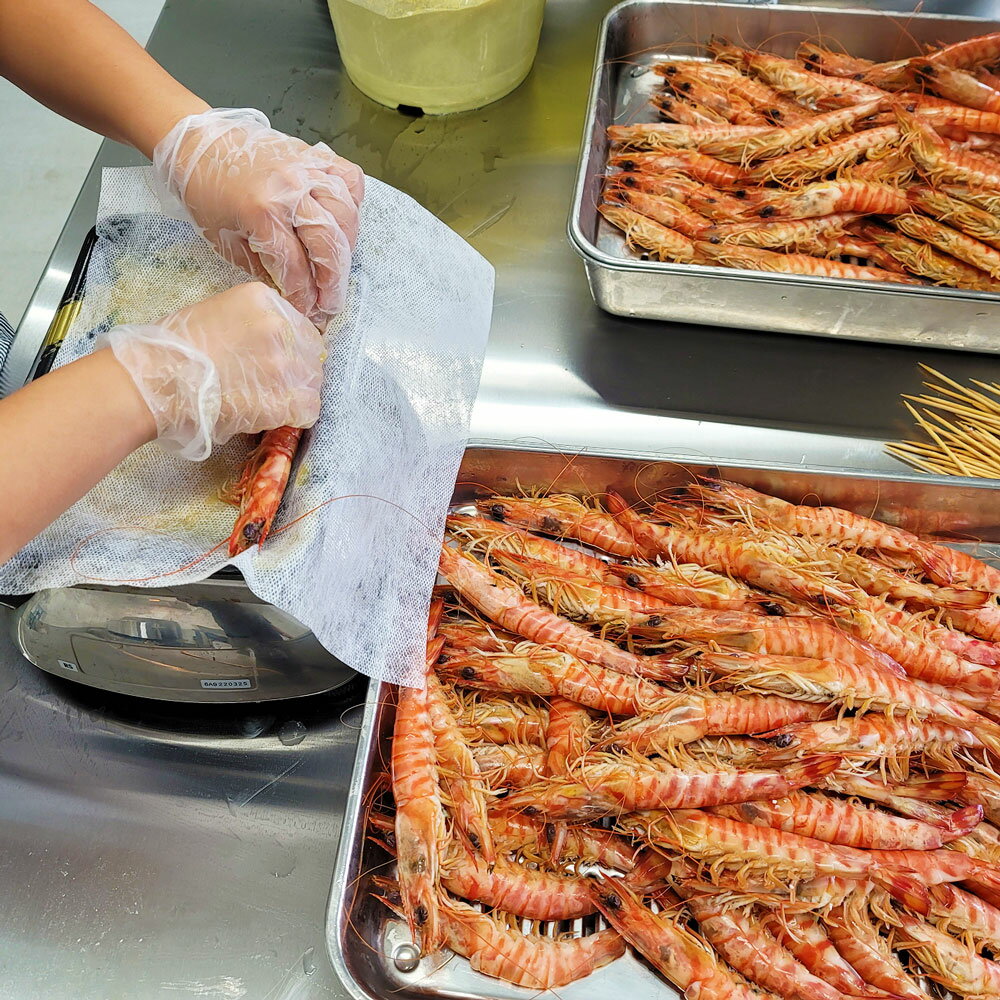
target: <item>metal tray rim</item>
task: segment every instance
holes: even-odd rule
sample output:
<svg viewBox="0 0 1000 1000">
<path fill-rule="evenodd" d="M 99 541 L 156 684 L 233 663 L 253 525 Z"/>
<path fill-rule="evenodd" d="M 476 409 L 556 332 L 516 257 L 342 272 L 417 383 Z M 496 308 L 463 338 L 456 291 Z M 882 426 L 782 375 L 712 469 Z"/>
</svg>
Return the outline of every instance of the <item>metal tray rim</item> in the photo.
<svg viewBox="0 0 1000 1000">
<path fill-rule="evenodd" d="M 600 250 L 582 231 L 580 217 L 588 176 L 588 154 L 595 125 L 595 119 L 610 25 L 627 9 L 637 7 L 708 6 L 720 8 L 745 9 L 746 3 L 723 0 L 706 4 L 704 0 L 623 0 L 609 10 L 601 22 L 588 97 L 587 114 L 582 134 L 572 201 L 567 223 L 567 237 L 572 247 L 586 262 L 602 269 L 622 272 L 689 276 L 707 280 L 734 280 L 783 286 L 829 289 L 913 297 L 915 302 L 928 298 L 947 300 L 989 303 L 1000 302 L 1000 293 L 936 287 L 903 286 L 885 282 L 868 282 L 856 279 L 822 278 L 800 275 L 748 271 L 734 268 L 636 260 L 614 257 Z M 881 18 L 887 16 L 887 12 L 857 8 L 833 8 L 781 3 L 781 11 L 826 15 L 839 12 Z M 974 24 L 989 20 L 969 15 L 911 13 L 907 20 L 946 21 Z"/>
</svg>

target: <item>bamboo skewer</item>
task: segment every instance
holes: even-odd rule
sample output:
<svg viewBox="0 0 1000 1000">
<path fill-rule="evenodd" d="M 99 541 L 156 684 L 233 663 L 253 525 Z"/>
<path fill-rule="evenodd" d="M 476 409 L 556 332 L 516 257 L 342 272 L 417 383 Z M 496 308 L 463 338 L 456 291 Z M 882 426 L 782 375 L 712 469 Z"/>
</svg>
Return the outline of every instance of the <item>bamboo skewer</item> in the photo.
<svg viewBox="0 0 1000 1000">
<path fill-rule="evenodd" d="M 929 440 L 908 440 L 887 444 L 886 449 L 888 453 L 919 470 L 938 474 L 1000 479 L 1000 383 L 988 383 L 975 379 L 970 380 L 972 387 L 964 386 L 927 365 L 921 364 L 923 371 L 938 382 L 926 381 L 923 386 L 931 392 L 924 394 L 902 396 L 903 404 Z"/>
</svg>

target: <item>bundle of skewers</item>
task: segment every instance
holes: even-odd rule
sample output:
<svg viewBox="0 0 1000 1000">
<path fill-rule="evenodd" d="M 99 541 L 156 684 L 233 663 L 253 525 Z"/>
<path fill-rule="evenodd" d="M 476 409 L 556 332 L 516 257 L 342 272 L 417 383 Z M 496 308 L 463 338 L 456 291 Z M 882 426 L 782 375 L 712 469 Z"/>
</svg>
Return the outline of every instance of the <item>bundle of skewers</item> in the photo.
<svg viewBox="0 0 1000 1000">
<path fill-rule="evenodd" d="M 837 508 L 798 506 L 732 483 L 703 479 L 663 502 L 634 508 L 610 492 L 602 505 L 568 496 L 493 496 L 478 504 L 478 513 L 450 515 L 428 635 L 426 688 L 399 689 L 388 793 L 369 815 L 369 834 L 396 858 L 395 877 L 374 876 L 374 892 L 406 922 L 423 955 L 458 953 L 478 972 L 536 990 L 556 988 L 591 974 L 630 950 L 688 996 L 750 1000 L 771 997 L 834 1000 L 844 997 L 997 997 L 1000 980 L 1000 571 L 967 554 Z"/>
<path fill-rule="evenodd" d="M 709 45 L 711 60 L 672 58 L 653 66 L 663 81 L 651 102 L 665 121 L 610 126 L 611 153 L 601 215 L 624 232 L 628 247 L 655 260 L 785 273 L 911 284 L 929 283 L 979 291 L 1000 292 L 1000 80 L 990 69 L 1000 58 L 1000 32 L 949 45 L 914 58 L 881 64 L 855 58 L 806 42 L 793 60 L 720 42 Z"/>
</svg>

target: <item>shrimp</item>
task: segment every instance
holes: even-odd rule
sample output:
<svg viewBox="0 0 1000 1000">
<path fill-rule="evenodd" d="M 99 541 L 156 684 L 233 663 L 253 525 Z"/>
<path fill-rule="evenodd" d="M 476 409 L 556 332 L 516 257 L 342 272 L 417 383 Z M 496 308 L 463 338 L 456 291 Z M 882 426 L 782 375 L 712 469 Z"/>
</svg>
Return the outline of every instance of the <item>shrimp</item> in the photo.
<svg viewBox="0 0 1000 1000">
<path fill-rule="evenodd" d="M 914 206 L 939 221 L 948 223 L 965 233 L 996 248 L 1000 248 L 1000 218 L 935 188 L 929 185 L 914 185 L 907 190 L 907 196 Z"/>
<path fill-rule="evenodd" d="M 676 230 L 689 238 L 695 238 L 712 224 L 709 219 L 686 207 L 683 203 L 668 196 L 651 194 L 630 187 L 613 184 L 605 189 L 605 197 L 614 202 L 629 206 L 637 212 L 659 224 Z"/>
<path fill-rule="evenodd" d="M 628 532 L 619 525 L 612 515 L 588 506 L 575 497 L 564 495 L 543 497 L 515 497 L 495 496 L 477 502 L 477 507 L 484 517 L 524 527 L 530 530 L 578 541 L 620 558 L 634 557 L 637 553 L 636 544 Z"/>
<path fill-rule="evenodd" d="M 822 181 L 797 190 L 777 195 L 756 211 L 763 218 L 787 218 L 794 219 L 820 217 L 842 212 L 870 214 L 893 215 L 910 212 L 910 205 L 904 191 L 891 185 L 856 180 Z"/>
<path fill-rule="evenodd" d="M 943 98 L 975 109 L 993 113 L 1000 113 L 1000 93 L 968 72 L 945 65 L 935 65 L 928 63 L 917 68 L 916 73 L 918 80 L 923 82 Z"/>
<path fill-rule="evenodd" d="M 659 972 L 688 997 L 710 997 L 714 1000 L 760 1000 L 759 993 L 736 976 L 703 941 L 687 928 L 682 919 L 662 910 L 655 914 L 641 903 L 638 897 L 622 879 L 602 878 L 594 888 L 595 904 L 608 922 Z"/>
<path fill-rule="evenodd" d="M 740 821 L 773 828 L 827 842 L 860 848 L 894 850 L 928 850 L 940 848 L 951 841 L 968 834 L 980 821 L 982 813 L 980 807 L 968 807 L 953 814 L 951 823 L 947 828 L 897 816 L 813 791 L 796 791 L 782 798 L 766 802 L 752 802 L 716 807 L 712 811 L 716 814 Z"/>
<path fill-rule="evenodd" d="M 1000 642 L 1000 608 L 994 603 L 986 607 L 974 610 L 948 609 L 946 616 L 951 625 L 991 642 Z"/>
<path fill-rule="evenodd" d="M 729 79 L 724 80 L 712 79 L 712 72 L 706 73 L 694 63 L 684 67 L 678 67 L 674 73 L 664 74 L 667 78 L 664 87 L 666 93 L 675 95 L 679 94 L 710 108 L 733 124 L 762 125 L 774 124 L 765 119 L 742 95 L 735 92 Z"/>
<path fill-rule="evenodd" d="M 618 494 L 608 493 L 609 509 L 623 527 L 632 534 L 639 552 L 647 559 L 661 558 L 695 563 L 743 579 L 752 584 L 785 596 L 841 604 L 852 603 L 847 594 L 825 582 L 773 561 L 763 546 L 749 537 L 717 538 L 703 533 L 651 523 L 632 510 Z"/>
<path fill-rule="evenodd" d="M 434 733 L 429 712 L 429 697 L 427 689 L 400 688 L 394 727 L 391 762 L 393 796 L 396 804 L 395 839 L 397 850 L 397 869 L 404 910 L 412 939 L 420 945 L 423 954 L 432 954 L 441 948 L 444 935 L 439 909 L 441 853 L 448 840 L 437 770 Z M 427 645 L 427 670 L 430 675 L 441 648 L 441 640 L 431 636 Z M 431 609 L 431 622 L 440 617 L 441 603 L 434 602 Z"/>
<path fill-rule="evenodd" d="M 872 925 L 866 911 L 862 913 L 857 906 L 846 906 L 842 904 L 831 911 L 822 918 L 824 927 L 838 952 L 869 984 L 903 1000 L 932 1000 L 931 996 L 910 977 L 888 943 Z"/>
<path fill-rule="evenodd" d="M 901 134 L 897 125 L 886 125 L 849 134 L 833 141 L 816 147 L 798 150 L 767 160 L 748 170 L 748 177 L 756 182 L 800 183 L 819 178 L 854 163 L 862 156 L 875 156 L 899 143 Z"/>
<path fill-rule="evenodd" d="M 260 546 L 266 540 L 281 503 L 289 478 L 293 461 L 303 432 L 301 428 L 282 427 L 265 432 L 259 443 L 245 463 L 240 480 L 232 489 L 226 492 L 224 499 L 240 509 L 229 540 L 228 555 L 234 556 L 255 544 Z"/>
<path fill-rule="evenodd" d="M 925 56 L 916 57 L 913 61 L 919 64 L 927 64 L 933 67 L 971 68 L 983 64 L 995 63 L 1000 57 L 1000 31 L 978 36 L 945 46 Z"/>
<path fill-rule="evenodd" d="M 900 912 L 897 919 L 903 933 L 897 938 L 896 946 L 911 953 L 932 979 L 949 989 L 965 996 L 1000 996 L 1000 965 L 977 954 L 970 948 L 912 914 Z"/>
<path fill-rule="evenodd" d="M 487 814 L 488 789 L 482 778 L 478 765 L 466 742 L 448 703 L 443 686 L 432 670 L 427 676 L 426 704 L 434 734 L 436 754 L 441 771 L 440 784 L 451 805 L 451 813 L 456 824 L 476 851 L 488 862 L 495 860 L 495 854 L 491 838 Z"/>
<path fill-rule="evenodd" d="M 557 777 L 567 775 L 578 761 L 582 759 L 590 745 L 589 733 L 594 721 L 588 711 L 577 703 L 556 694 L 549 702 L 549 725 L 546 735 L 546 770 L 549 775 Z"/>
<path fill-rule="evenodd" d="M 978 269 L 939 252 L 927 244 L 882 227 L 866 223 L 860 228 L 864 235 L 888 253 L 908 270 L 937 284 L 979 291 L 1000 291 L 1000 283 Z"/>
<path fill-rule="evenodd" d="M 618 577 L 607 562 L 578 550 L 538 536 L 522 529 L 483 518 L 452 514 L 446 518 L 446 530 L 453 537 L 460 539 L 470 550 L 482 553 L 488 557 L 493 550 L 509 552 L 546 563 L 576 574 L 590 576 L 596 581 L 614 585 L 618 583 Z"/>
<path fill-rule="evenodd" d="M 869 993 L 870 989 L 859 974 L 839 953 L 818 918 L 811 914 L 799 914 L 777 910 L 764 916 L 763 924 L 792 955 L 811 973 L 842 993 L 851 996 L 858 996 Z"/>
<path fill-rule="evenodd" d="M 920 284 L 919 280 L 908 275 L 873 266 L 860 265 L 799 253 L 778 253 L 768 250 L 730 244 L 716 245 L 697 241 L 694 248 L 696 254 L 724 267 L 820 277 L 907 284 Z"/>
<path fill-rule="evenodd" d="M 525 642 L 510 653 L 452 652 L 445 647 L 444 661 L 438 665 L 438 672 L 461 686 L 490 691 L 502 691 L 546 697 L 559 696 L 598 711 L 619 715 L 632 715 L 653 709 L 671 692 L 638 676 L 630 676 L 600 667 L 558 650 Z"/>
<path fill-rule="evenodd" d="M 448 946 L 454 952 L 467 958 L 473 971 L 537 991 L 554 989 L 583 978 L 624 954 L 624 941 L 616 931 L 608 929 L 581 938 L 555 939 L 536 933 L 526 934 L 508 926 L 495 914 L 484 914 L 457 899 L 450 899 L 441 906 L 442 920 Z"/>
<path fill-rule="evenodd" d="M 654 95 L 651 102 L 662 114 L 674 122 L 694 126 L 704 126 L 721 124 L 730 121 L 724 115 L 710 107 L 703 105 L 686 95 L 683 99 L 675 96 L 669 96 L 665 95 Z"/>
<path fill-rule="evenodd" d="M 909 236 L 924 241 L 953 256 L 985 272 L 995 280 L 1000 280 L 1000 251 L 942 223 L 922 215 L 910 214 L 896 216 L 892 221 L 894 226 Z"/>
<path fill-rule="evenodd" d="M 697 808 L 759 798 L 772 798 L 783 795 L 789 790 L 815 783 L 838 767 L 839 757 L 816 758 L 779 771 L 695 770 L 644 764 L 606 754 L 591 754 L 575 768 L 578 780 L 552 780 L 519 791 L 505 798 L 500 808 L 505 812 L 523 812 L 530 816 L 543 815 L 551 819 L 584 821 L 625 812 L 682 808 Z"/>
<path fill-rule="evenodd" d="M 896 112 L 904 137 L 910 140 L 910 152 L 917 165 L 933 180 L 939 183 L 954 181 L 972 188 L 995 190 L 1000 184 L 1000 162 L 990 157 L 970 151 L 953 149 L 925 121 L 897 107 Z"/>
<path fill-rule="evenodd" d="M 710 571 L 694 563 L 670 563 L 611 565 L 608 571 L 627 585 L 667 604 L 702 607 L 714 610 L 742 610 L 753 611 L 777 606 L 726 576 Z"/>
<path fill-rule="evenodd" d="M 819 218 L 800 219 L 762 224 L 757 221 L 737 222 L 714 226 L 704 231 L 699 237 L 713 243 L 734 244 L 745 246 L 767 248 L 796 248 L 802 245 L 815 245 L 816 237 L 842 235 L 846 226 L 852 224 L 862 217 L 859 213 L 838 213 Z"/>
<path fill-rule="evenodd" d="M 623 722 L 612 728 L 599 744 L 605 747 L 621 747 L 637 753 L 648 753 L 675 743 L 688 743 L 708 735 L 739 735 L 765 732 L 794 723 L 820 719 L 827 711 L 827 707 L 775 696 L 743 695 L 720 692 L 708 694 L 688 693 L 664 701 L 653 713 Z"/>
<path fill-rule="evenodd" d="M 480 773 L 494 791 L 504 788 L 527 788 L 544 778 L 544 753 L 540 747 L 520 747 L 513 745 L 481 744 L 470 744 L 470 748 L 480 769 Z"/>
<path fill-rule="evenodd" d="M 485 740 L 500 743 L 515 743 L 542 744 L 548 724 L 548 713 L 544 707 L 507 698 L 501 699 L 469 698 L 463 702 L 461 713 L 457 719 L 467 740 Z"/>
<path fill-rule="evenodd" d="M 831 76 L 841 76 L 849 78 L 857 78 L 876 64 L 871 60 L 853 57 L 845 53 L 836 52 L 811 42 L 802 42 L 796 53 L 796 57 L 809 68 Z"/>
<path fill-rule="evenodd" d="M 579 864 L 595 864 L 623 873 L 629 873 L 635 869 L 642 850 L 611 831 L 588 826 L 566 826 L 560 856 L 552 858 L 553 862 L 560 863 L 570 859 Z M 537 860 L 550 857 L 555 830 L 552 824 L 522 815 L 505 814 L 494 817 L 495 839 L 500 842 L 507 838 L 516 853 Z"/>
<path fill-rule="evenodd" d="M 675 678 L 682 673 L 677 664 L 670 659 L 638 656 L 597 637 L 527 599 L 519 588 L 471 557 L 443 545 L 440 560 L 440 571 L 461 594 L 481 612 L 502 626 L 536 642 L 547 644 L 592 663 L 625 674 L 656 679 Z"/>
<path fill-rule="evenodd" d="M 608 138 L 622 150 L 691 150 L 741 163 L 744 146 L 751 137 L 770 136 L 781 131 L 770 126 L 724 125 L 704 125 L 696 126 L 672 123 L 645 123 L 647 124 L 613 125 L 607 127 Z"/>
<path fill-rule="evenodd" d="M 610 158 L 610 165 L 629 172 L 648 173 L 660 173 L 668 171 L 683 170 L 699 181 L 717 187 L 733 186 L 746 181 L 749 177 L 742 168 L 701 152 L 690 150 L 673 150 L 654 152 L 636 152 L 614 155 Z"/>
<path fill-rule="evenodd" d="M 657 195 L 665 195 L 684 203 L 706 218 L 717 221 L 726 221 L 743 212 L 745 201 L 739 197 L 740 192 L 727 193 L 679 173 L 661 173 L 634 171 L 611 175 L 617 185 L 635 189 Z"/>
<path fill-rule="evenodd" d="M 728 964 L 750 981 L 783 997 L 797 998 L 803 1000 L 844 1000 L 839 990 L 811 973 L 763 926 L 752 916 L 727 907 L 721 902 L 719 894 L 704 894 L 685 890 L 683 882 L 679 890 L 702 934 Z"/>
<path fill-rule="evenodd" d="M 693 263 L 701 257 L 696 246 L 689 238 L 650 219 L 624 206 L 605 203 L 597 207 L 600 213 L 608 222 L 625 232 L 625 245 L 631 249 L 641 248 L 657 260 L 685 263 Z"/>
</svg>

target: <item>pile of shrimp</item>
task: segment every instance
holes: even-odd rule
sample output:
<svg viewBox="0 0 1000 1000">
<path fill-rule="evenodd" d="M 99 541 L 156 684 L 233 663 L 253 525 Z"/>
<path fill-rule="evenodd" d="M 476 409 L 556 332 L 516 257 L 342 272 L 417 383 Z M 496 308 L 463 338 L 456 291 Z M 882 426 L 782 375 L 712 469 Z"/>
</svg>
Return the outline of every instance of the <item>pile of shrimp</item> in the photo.
<svg viewBox="0 0 1000 1000">
<path fill-rule="evenodd" d="M 1000 62 L 1000 32 L 963 41 L 905 60 L 877 64 L 805 42 L 793 60 L 716 41 L 709 45 L 711 61 L 673 58 L 653 66 L 663 81 L 651 104 L 666 121 L 609 126 L 611 151 L 601 215 L 624 232 L 627 246 L 651 259 L 764 271 L 909 284 L 932 284 L 989 292 L 1000 292 L 1000 78 L 990 70 Z"/>
<path fill-rule="evenodd" d="M 686 995 L 723 999 L 1000 997 L 1000 571 L 966 554 L 843 509 L 793 504 L 726 481 L 702 478 L 657 503 L 632 506 L 610 491 L 599 504 L 569 496 L 492 496 L 448 518 L 428 632 L 425 688 L 399 690 L 387 793 L 369 812 L 369 835 L 395 857 L 395 877 L 375 876 L 374 893 L 404 920 L 423 955 L 463 955 L 476 971 L 536 990 L 554 989 L 590 974 L 631 950 Z"/>
</svg>

